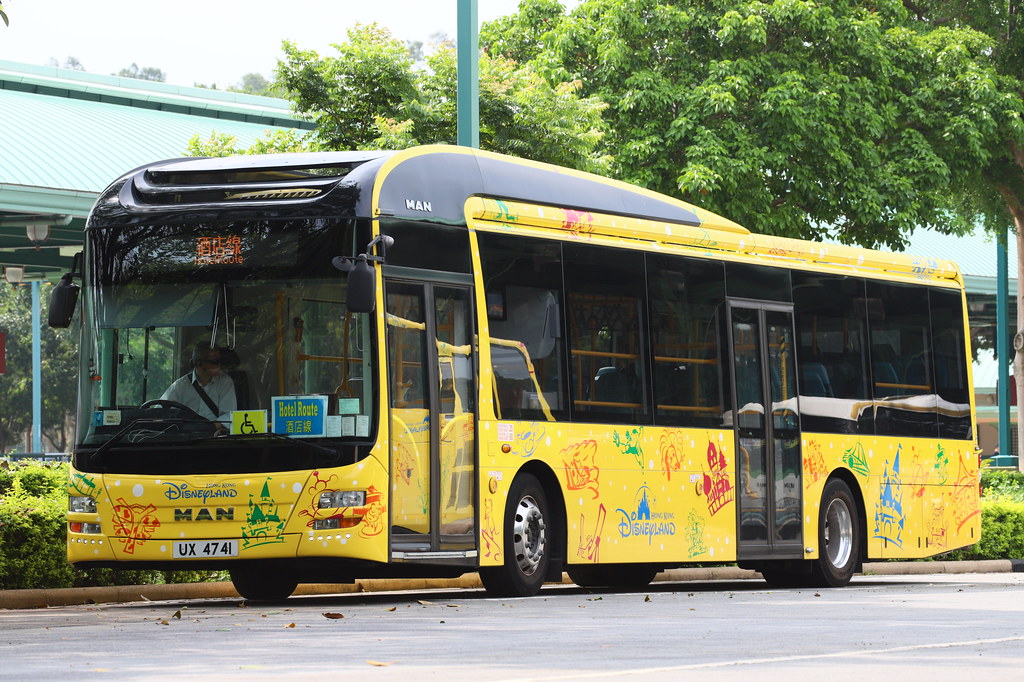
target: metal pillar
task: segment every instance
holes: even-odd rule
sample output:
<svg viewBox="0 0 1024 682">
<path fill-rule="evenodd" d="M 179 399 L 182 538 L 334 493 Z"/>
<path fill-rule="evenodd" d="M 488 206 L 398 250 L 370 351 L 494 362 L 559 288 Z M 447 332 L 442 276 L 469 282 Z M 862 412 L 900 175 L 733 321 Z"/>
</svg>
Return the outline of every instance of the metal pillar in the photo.
<svg viewBox="0 0 1024 682">
<path fill-rule="evenodd" d="M 32 444 L 32 451 L 38 453 L 42 452 L 42 438 L 41 434 L 42 412 L 41 389 L 41 333 L 40 310 L 40 282 L 34 280 L 31 284 L 32 296 L 32 389 L 33 411 Z"/>
<path fill-rule="evenodd" d="M 458 0 L 457 53 L 457 145 L 475 148 L 479 148 L 479 45 L 478 4 L 477 0 Z"/>
<path fill-rule="evenodd" d="M 1007 235 L 1004 231 L 997 240 L 997 315 L 996 348 L 998 373 L 997 388 L 998 422 L 998 446 L 1000 455 L 1009 456 L 1013 454 L 1012 448 L 1010 414 L 1009 379 L 1008 371 L 1012 366 L 1009 350 L 1008 299 L 1008 254 Z"/>
</svg>

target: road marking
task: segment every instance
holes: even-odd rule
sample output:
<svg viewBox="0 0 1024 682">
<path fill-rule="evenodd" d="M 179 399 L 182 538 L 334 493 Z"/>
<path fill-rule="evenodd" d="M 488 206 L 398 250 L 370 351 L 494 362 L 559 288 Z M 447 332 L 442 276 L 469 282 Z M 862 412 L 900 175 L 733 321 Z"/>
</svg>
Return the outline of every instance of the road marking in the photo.
<svg viewBox="0 0 1024 682">
<path fill-rule="evenodd" d="M 629 675 L 647 675 L 660 673 L 753 665 L 847 657 L 872 656 L 923 650 L 961 647 L 1024 641 L 1024 635 L 1010 637 L 912 645 L 882 649 L 858 650 L 816 654 L 778 656 L 774 657 L 737 660 L 630 670 L 623 670 L 596 672 L 582 672 L 560 675 L 508 679 L 504 682 L 531 682 L 619 677 Z"/>
</svg>

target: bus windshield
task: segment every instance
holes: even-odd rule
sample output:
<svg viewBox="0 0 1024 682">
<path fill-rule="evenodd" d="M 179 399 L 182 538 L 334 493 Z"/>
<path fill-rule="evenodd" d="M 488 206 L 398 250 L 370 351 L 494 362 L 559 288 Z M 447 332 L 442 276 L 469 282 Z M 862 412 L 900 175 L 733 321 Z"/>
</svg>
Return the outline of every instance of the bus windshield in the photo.
<svg viewBox="0 0 1024 682">
<path fill-rule="evenodd" d="M 369 441 L 374 402 L 370 368 L 373 348 L 370 316 L 346 311 L 346 275 L 330 264 L 335 255 L 351 256 L 358 241 L 356 220 L 302 219 L 298 220 L 242 220 L 93 228 L 87 238 L 91 267 L 84 292 L 83 342 L 79 443 L 103 454 L 144 446 L 159 453 L 161 445 L 199 444 L 200 457 L 210 457 L 209 448 L 228 448 L 257 440 L 264 444 L 299 443 L 302 451 L 330 451 L 331 440 Z"/>
</svg>

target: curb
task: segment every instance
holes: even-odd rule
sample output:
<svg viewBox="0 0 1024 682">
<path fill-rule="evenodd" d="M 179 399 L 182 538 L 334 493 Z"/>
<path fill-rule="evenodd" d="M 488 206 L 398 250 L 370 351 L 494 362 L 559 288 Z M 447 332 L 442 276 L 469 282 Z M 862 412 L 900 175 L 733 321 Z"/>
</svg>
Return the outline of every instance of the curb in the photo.
<svg viewBox="0 0 1024 682">
<path fill-rule="evenodd" d="M 24 609 L 91 604 L 208 599 L 241 599 L 231 582 L 171 584 L 47 589 L 0 590 L 0 609 Z M 358 580 L 353 584 L 300 584 L 293 595 L 327 595 L 361 593 L 436 590 L 481 589 L 482 585 L 476 572 L 453 579 L 380 579 Z M 886 562 L 864 564 L 862 575 L 915 575 L 1024 572 L 1024 560 L 988 560 L 982 561 Z M 655 582 L 683 582 L 741 580 L 760 579 L 758 572 L 733 566 L 703 568 L 680 568 L 663 571 L 656 576 Z M 562 584 L 573 584 L 564 574 Z"/>
</svg>

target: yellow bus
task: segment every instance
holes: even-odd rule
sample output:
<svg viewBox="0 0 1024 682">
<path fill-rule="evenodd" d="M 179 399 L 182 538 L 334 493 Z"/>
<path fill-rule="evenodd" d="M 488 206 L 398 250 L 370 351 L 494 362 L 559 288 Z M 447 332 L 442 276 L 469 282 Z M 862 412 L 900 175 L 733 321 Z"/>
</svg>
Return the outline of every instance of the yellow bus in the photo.
<svg viewBox="0 0 1024 682">
<path fill-rule="evenodd" d="M 77 567 L 225 569 L 246 599 L 285 599 L 300 582 L 339 583 L 367 577 L 450 577 L 475 571 L 492 594 L 527 596 L 566 573 L 579 586 L 643 586 L 661 570 L 691 564 L 731 562 L 758 569 L 770 584 L 844 586 L 867 559 L 927 557 L 977 542 L 980 529 L 978 470 L 963 279 L 952 262 L 760 235 L 687 203 L 609 179 L 465 148 L 428 146 L 397 152 L 346 152 L 164 161 L 126 173 L 101 194 L 88 220 L 82 260 L 53 290 L 49 324 L 67 327 L 79 310 L 82 343 L 79 424 L 69 485 L 68 558 Z"/>
</svg>

